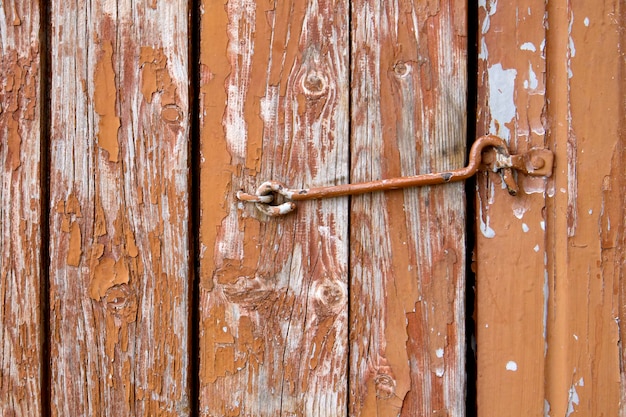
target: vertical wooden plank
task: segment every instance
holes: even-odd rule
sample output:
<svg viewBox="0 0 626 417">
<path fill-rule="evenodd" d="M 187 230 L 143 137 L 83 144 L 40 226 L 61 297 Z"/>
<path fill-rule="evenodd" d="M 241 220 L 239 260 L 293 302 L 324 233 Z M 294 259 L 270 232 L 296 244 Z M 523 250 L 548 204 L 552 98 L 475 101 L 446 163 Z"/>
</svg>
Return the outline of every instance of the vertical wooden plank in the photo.
<svg viewBox="0 0 626 417">
<path fill-rule="evenodd" d="M 483 173 L 478 175 L 476 201 L 476 288 L 477 390 L 477 406 L 479 416 L 544 416 L 544 362 L 548 287 L 545 224 L 546 179 L 518 176 L 520 191 L 517 196 L 509 196 L 499 174 Z M 523 152 L 533 147 L 543 147 L 545 140 L 545 79 L 546 75 L 545 52 L 546 45 L 544 24 L 545 4 L 543 0 L 505 0 L 479 2 L 478 117 L 477 135 L 494 134 L 506 139 L 512 152 Z"/>
<path fill-rule="evenodd" d="M 35 1 L 15 1 L 0 1 L 0 127 L 0 247 L 0 350 L 0 416 L 22 416 L 39 415 L 41 411 L 41 334 L 40 330 L 41 318 L 39 307 L 40 298 L 41 192 L 39 177 L 40 161 L 40 85 L 39 4 Z"/>
<path fill-rule="evenodd" d="M 624 57 L 620 50 L 624 27 L 624 1 L 606 0 L 601 2 L 568 1 L 548 3 L 547 61 L 548 65 L 548 143 L 555 152 L 557 162 L 547 206 L 548 270 L 550 296 L 548 305 L 547 400 L 550 415 L 581 415 L 585 416 L 618 415 L 624 390 L 619 373 L 623 371 L 620 334 L 623 323 L 620 319 L 620 284 L 624 279 L 624 247 L 626 161 L 624 150 Z"/>
<path fill-rule="evenodd" d="M 185 415 L 189 413 L 188 382 L 188 207 L 188 96 L 187 78 L 188 12 L 186 2 L 155 1 L 52 2 L 52 43 L 51 244 L 51 301 L 52 415 Z"/>
<path fill-rule="evenodd" d="M 547 2 L 484 2 L 481 9 L 481 92 L 479 109 L 484 130 L 509 138 L 513 151 L 544 144 L 555 152 L 556 164 L 553 177 L 544 182 L 519 176 L 524 195 L 509 198 L 494 177 L 482 178 L 478 190 L 479 227 L 477 255 L 478 285 L 478 415 L 583 415 L 587 416 L 618 415 L 624 394 L 623 355 L 620 339 L 623 296 L 625 198 L 624 109 L 623 55 L 617 54 L 623 30 L 623 2 L 608 0 L 597 3 L 577 1 Z M 507 253 L 508 263 L 500 254 Z"/>
<path fill-rule="evenodd" d="M 465 203 L 462 183 L 360 196 L 353 199 L 351 212 L 350 361 L 350 416 L 461 416 L 465 414 L 465 337 L 464 333 L 465 247 Z M 351 178 L 353 182 L 430 172 L 439 172 L 464 166 L 466 137 L 466 6 L 464 2 L 446 1 L 359 1 L 352 2 L 352 75 L 352 157 Z"/>
<path fill-rule="evenodd" d="M 348 179 L 348 1 L 340 0 L 265 2 L 238 0 L 220 2 L 207 0 L 202 3 L 201 66 L 201 157 L 200 398 L 200 414 L 210 416 L 308 416 L 345 416 L 347 393 L 347 198 L 300 204 L 296 213 L 281 219 L 267 219 L 251 205 L 238 204 L 234 197 L 237 189 L 253 190 L 265 180 L 279 180 L 292 187 L 343 183 Z"/>
</svg>

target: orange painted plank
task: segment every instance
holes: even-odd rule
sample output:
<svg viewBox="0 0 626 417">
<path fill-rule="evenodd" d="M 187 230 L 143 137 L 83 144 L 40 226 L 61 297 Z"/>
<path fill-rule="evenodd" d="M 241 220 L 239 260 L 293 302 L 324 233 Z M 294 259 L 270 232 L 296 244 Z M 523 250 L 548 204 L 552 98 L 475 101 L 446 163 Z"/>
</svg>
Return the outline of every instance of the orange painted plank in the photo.
<svg viewBox="0 0 626 417">
<path fill-rule="evenodd" d="M 188 218 L 188 11 L 186 2 L 76 2 L 54 1 L 51 5 L 51 200 L 50 231 L 51 375 L 52 414 L 66 416 L 91 415 L 186 415 L 189 411 L 188 362 L 189 279 Z"/>
<path fill-rule="evenodd" d="M 544 416 L 544 369 L 547 297 L 549 293 L 547 286 L 546 223 L 544 210 L 546 203 L 547 179 L 518 176 L 520 191 L 515 198 L 509 195 L 497 173 L 478 175 L 476 201 L 476 315 L 478 412 L 480 416 Z M 543 147 L 545 140 L 545 37 L 544 20 L 545 2 L 538 0 L 486 2 L 479 7 L 478 96 L 478 135 L 490 133 L 498 135 L 508 141 L 511 152 L 522 152 L 536 146 Z"/>
<path fill-rule="evenodd" d="M 254 190 L 262 181 L 274 179 L 293 187 L 333 184 L 348 181 L 349 20 L 348 1 L 289 1 L 273 3 L 244 0 L 227 2 L 203 1 L 201 44 L 201 128 L 200 335 L 200 416 L 253 416 L 345 416 L 347 393 L 347 349 L 348 207 L 346 198 L 300 204 L 296 213 L 281 219 L 268 219 L 251 205 L 243 205 L 234 200 L 237 189 Z"/>
<path fill-rule="evenodd" d="M 555 415 L 618 415 L 624 394 L 623 352 L 619 341 L 623 331 L 619 318 L 624 316 L 623 303 L 625 175 L 624 139 L 621 127 L 623 116 L 623 59 L 615 52 L 621 43 L 620 29 L 624 26 L 622 3 L 610 0 L 603 2 L 547 2 L 526 0 L 484 4 L 480 11 L 481 25 L 479 124 L 485 131 L 510 137 L 512 149 L 522 151 L 531 146 L 547 146 L 555 152 L 554 176 L 548 180 L 519 178 L 524 193 L 516 198 L 507 196 L 495 175 L 480 179 L 478 193 L 477 294 L 478 408 L 480 416 Z"/>
<path fill-rule="evenodd" d="M 350 245 L 351 249 L 350 322 L 350 416 L 461 416 L 465 414 L 465 205 L 463 183 L 358 196 L 352 199 Z M 359 0 L 352 2 L 352 89 L 351 180 L 355 182 L 440 171 L 464 167 L 466 143 L 466 6 L 463 2 L 445 1 L 421 2 L 417 1 L 387 2 Z"/>
<path fill-rule="evenodd" d="M 0 249 L 0 415 L 6 416 L 39 415 L 41 411 L 42 342 L 40 328 L 40 292 L 42 276 L 40 266 L 41 225 L 40 148 L 40 114 L 41 110 L 40 85 L 39 4 L 35 1 L 3 1 L 0 25 Z"/>
<path fill-rule="evenodd" d="M 605 416 L 624 414 L 623 395 L 623 353 L 620 340 L 623 324 L 623 291 L 620 296 L 620 280 L 623 287 L 625 254 L 624 236 L 626 197 L 625 189 L 626 175 L 625 142 L 623 133 L 624 113 L 624 59 L 617 52 L 623 44 L 624 3 L 617 0 L 608 0 L 598 3 L 577 1 L 548 5 L 549 26 L 547 44 L 548 79 L 547 112 L 549 117 L 548 144 L 555 151 L 557 163 L 547 207 L 548 265 L 550 296 L 548 305 L 547 400 L 551 415 Z"/>
</svg>

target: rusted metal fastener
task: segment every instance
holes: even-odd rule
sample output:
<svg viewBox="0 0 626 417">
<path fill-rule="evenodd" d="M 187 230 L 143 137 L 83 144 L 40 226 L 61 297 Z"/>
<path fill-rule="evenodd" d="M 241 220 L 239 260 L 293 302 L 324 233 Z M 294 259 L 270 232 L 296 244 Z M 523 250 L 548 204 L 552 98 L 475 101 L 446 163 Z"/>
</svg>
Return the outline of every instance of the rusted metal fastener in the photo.
<svg viewBox="0 0 626 417">
<path fill-rule="evenodd" d="M 532 176 L 550 176 L 552 172 L 553 160 L 553 153 L 546 149 L 532 149 L 520 155 L 510 155 L 505 141 L 497 136 L 487 135 L 478 138 L 471 147 L 468 166 L 460 169 L 439 173 L 433 173 L 359 183 L 300 189 L 289 189 L 279 182 L 275 181 L 267 181 L 260 185 L 254 194 L 250 194 L 240 191 L 236 194 L 238 199 L 245 202 L 254 202 L 259 210 L 269 216 L 279 216 L 287 214 L 295 210 L 296 206 L 295 201 L 319 199 L 361 194 L 379 191 L 393 190 L 424 185 L 432 185 L 465 180 L 471 177 L 480 169 L 481 165 L 495 172 L 500 171 L 510 194 L 515 196 L 519 189 L 512 173 L 513 169 Z M 279 204 L 275 204 L 279 196 L 288 201 Z"/>
</svg>

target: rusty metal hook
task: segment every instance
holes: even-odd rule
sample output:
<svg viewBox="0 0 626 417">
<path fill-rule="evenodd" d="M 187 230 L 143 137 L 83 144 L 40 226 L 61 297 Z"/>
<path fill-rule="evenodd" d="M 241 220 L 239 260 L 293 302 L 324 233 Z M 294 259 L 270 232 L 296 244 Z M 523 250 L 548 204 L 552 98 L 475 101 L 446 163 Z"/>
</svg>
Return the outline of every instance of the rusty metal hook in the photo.
<svg viewBox="0 0 626 417">
<path fill-rule="evenodd" d="M 269 216 L 275 217 L 287 214 L 295 210 L 296 206 L 295 201 L 309 200 L 354 195 L 379 191 L 395 190 L 410 187 L 439 184 L 466 180 L 475 174 L 479 169 L 482 163 L 492 170 L 502 172 L 503 180 L 511 195 L 516 195 L 518 191 L 517 183 L 512 173 L 513 169 L 520 171 L 532 176 L 550 176 L 552 172 L 553 160 L 553 153 L 546 149 L 534 149 L 519 155 L 510 155 L 506 142 L 502 139 L 493 135 L 486 135 L 478 138 L 471 146 L 468 165 L 463 168 L 440 173 L 432 173 L 359 183 L 299 189 L 291 189 L 277 181 L 266 181 L 259 186 L 254 194 L 249 194 L 242 191 L 237 191 L 237 197 L 240 201 L 249 202 L 254 202 L 259 210 Z M 483 157 L 483 151 L 492 147 L 495 151 L 495 155 Z M 271 205 L 280 194 L 287 201 L 281 204 Z"/>
</svg>

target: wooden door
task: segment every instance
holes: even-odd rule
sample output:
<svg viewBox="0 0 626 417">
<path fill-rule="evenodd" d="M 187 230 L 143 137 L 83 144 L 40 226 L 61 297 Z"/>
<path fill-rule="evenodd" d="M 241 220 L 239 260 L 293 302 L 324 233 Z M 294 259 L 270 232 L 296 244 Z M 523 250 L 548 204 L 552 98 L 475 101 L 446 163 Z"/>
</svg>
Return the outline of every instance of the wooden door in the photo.
<svg viewBox="0 0 626 417">
<path fill-rule="evenodd" d="M 623 1 L 482 0 L 475 5 L 457 0 L 286 0 L 98 1 L 85 2 L 0 0 L 0 415 L 7 416 L 175 415 L 180 416 L 409 416 L 626 415 L 624 332 L 626 165 L 624 146 Z M 481 172 L 468 188 L 460 183 L 303 202 L 290 215 L 271 219 L 235 197 L 238 190 L 253 191 L 265 180 L 278 180 L 293 188 L 338 184 L 448 170 L 465 166 L 468 143 L 487 132 L 504 138 L 515 153 L 539 146 L 554 151 L 556 162 L 552 178 L 516 177 L 522 191 L 514 198 L 505 193 L 498 173 Z"/>
<path fill-rule="evenodd" d="M 265 180 L 278 180 L 292 187 L 338 184 L 462 167 L 465 158 L 466 66 L 466 8 L 461 2 L 436 3 L 325 0 L 306 2 L 204 1 L 201 38 L 201 118 L 200 351 L 200 411 L 209 415 L 314 415 L 319 416 L 364 415 L 462 415 L 464 408 L 464 299 L 465 214 L 463 184 L 302 203 L 291 216 L 273 220 L 235 199 L 237 189 L 253 190 Z"/>
<path fill-rule="evenodd" d="M 597 1 L 482 1 L 478 11 L 479 27 L 478 134 L 489 132 L 505 137 L 513 150 L 523 151 L 531 147 L 547 147 L 555 152 L 555 168 L 551 179 L 519 178 L 522 191 L 518 197 L 508 197 L 495 176 L 479 176 L 476 203 L 477 229 L 476 268 L 477 272 L 476 333 L 478 359 L 477 399 L 479 416 L 626 415 L 624 380 L 624 295 L 626 178 L 623 128 L 624 118 L 624 57 L 623 53 L 624 1 Z"/>
</svg>

